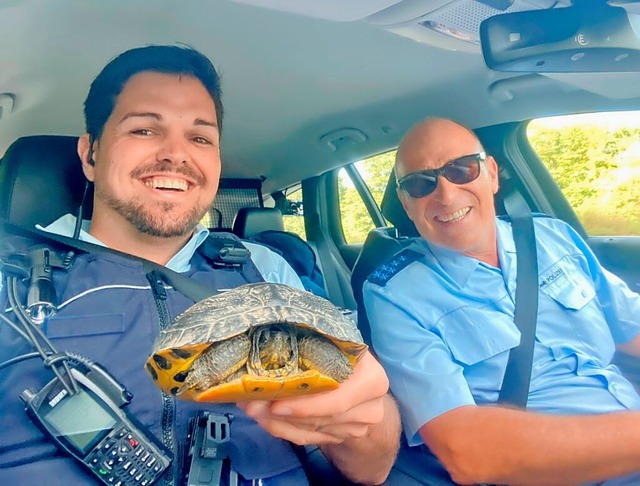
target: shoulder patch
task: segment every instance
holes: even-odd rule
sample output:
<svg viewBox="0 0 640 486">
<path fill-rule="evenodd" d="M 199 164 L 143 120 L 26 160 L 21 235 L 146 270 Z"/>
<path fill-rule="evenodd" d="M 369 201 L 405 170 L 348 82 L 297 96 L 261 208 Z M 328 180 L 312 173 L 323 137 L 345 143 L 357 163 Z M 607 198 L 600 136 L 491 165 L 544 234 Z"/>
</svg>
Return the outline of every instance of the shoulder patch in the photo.
<svg viewBox="0 0 640 486">
<path fill-rule="evenodd" d="M 405 249 L 395 255 L 392 259 L 380 266 L 368 276 L 367 280 L 379 286 L 385 286 L 389 281 L 393 277 L 410 264 L 425 256 L 420 253 L 409 249 Z"/>
</svg>

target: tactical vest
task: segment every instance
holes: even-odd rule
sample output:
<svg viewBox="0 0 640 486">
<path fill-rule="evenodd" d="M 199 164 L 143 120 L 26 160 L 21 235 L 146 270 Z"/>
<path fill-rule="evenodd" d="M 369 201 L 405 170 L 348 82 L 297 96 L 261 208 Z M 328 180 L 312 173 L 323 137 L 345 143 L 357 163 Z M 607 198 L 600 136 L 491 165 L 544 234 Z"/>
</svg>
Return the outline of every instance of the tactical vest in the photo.
<svg viewBox="0 0 640 486">
<path fill-rule="evenodd" d="M 195 416 L 198 410 L 233 414 L 229 455 L 232 468 L 247 479 L 270 477 L 301 466 L 290 443 L 271 436 L 234 404 L 205 404 L 182 401 L 162 394 L 143 369 L 159 330 L 194 302 L 163 282 L 155 272 L 145 273 L 139 260 L 105 252 L 78 254 L 69 270 L 53 272 L 53 280 L 58 300 L 58 313 L 43 324 L 43 330 L 58 351 L 76 352 L 102 365 L 134 395 L 127 410 L 174 451 L 174 478 L 185 474 L 184 462 L 189 419 Z M 0 484 L 87 484 L 92 482 L 90 473 L 46 439 L 25 413 L 19 394 L 26 388 L 40 389 L 54 377 L 38 357 L 0 369 L 0 392 L 2 408 L 0 412 Z M 206 241 L 191 259 L 191 270 L 184 275 L 217 289 L 227 289 L 263 280 L 252 261 L 235 268 L 218 267 L 210 260 L 210 248 Z M 32 347 L 4 322 L 0 320 L 0 362 L 33 351 Z M 0 311 L 12 319 L 5 285 L 0 293 Z M 17 247 L 28 248 L 29 242 L 17 239 Z M 235 236 L 216 233 L 215 237 L 235 239 Z M 25 285 L 21 284 L 20 292 L 23 300 L 26 293 Z"/>
</svg>

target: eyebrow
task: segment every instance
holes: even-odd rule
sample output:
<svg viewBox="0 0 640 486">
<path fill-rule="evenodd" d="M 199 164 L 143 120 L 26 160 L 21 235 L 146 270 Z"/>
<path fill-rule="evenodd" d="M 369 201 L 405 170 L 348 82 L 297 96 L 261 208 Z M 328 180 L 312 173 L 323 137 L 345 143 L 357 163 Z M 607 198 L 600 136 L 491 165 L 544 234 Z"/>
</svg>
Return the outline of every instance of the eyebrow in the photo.
<svg viewBox="0 0 640 486">
<path fill-rule="evenodd" d="M 153 112 L 129 112 L 124 115 L 120 120 L 120 124 L 121 123 L 128 119 L 133 118 L 144 118 L 148 117 L 153 118 L 159 121 L 164 120 L 161 114 Z M 194 126 L 205 126 L 214 128 L 218 129 L 218 125 L 216 122 L 210 121 L 200 118 L 196 118 L 194 122 Z"/>
<path fill-rule="evenodd" d="M 124 114 L 120 120 L 120 122 L 122 122 L 130 118 L 139 118 L 150 117 L 158 120 L 162 120 L 162 116 L 160 114 L 152 112 L 129 112 L 125 114 Z"/>
<path fill-rule="evenodd" d="M 207 126 L 218 129 L 218 124 L 215 122 L 209 121 L 199 118 L 198 118 L 194 121 L 194 125 L 201 126 Z"/>
</svg>

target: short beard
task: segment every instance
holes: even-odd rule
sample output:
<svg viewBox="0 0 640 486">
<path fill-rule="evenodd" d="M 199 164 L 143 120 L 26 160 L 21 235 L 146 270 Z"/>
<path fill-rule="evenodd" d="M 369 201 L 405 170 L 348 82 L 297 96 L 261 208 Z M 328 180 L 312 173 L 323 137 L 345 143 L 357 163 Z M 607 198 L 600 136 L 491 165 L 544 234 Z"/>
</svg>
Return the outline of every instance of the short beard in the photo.
<svg viewBox="0 0 640 486">
<path fill-rule="evenodd" d="M 208 209 L 196 206 L 187 213 L 179 217 L 172 216 L 171 213 L 176 204 L 165 202 L 157 204 L 157 214 L 155 214 L 141 203 L 135 200 L 129 201 L 124 201 L 107 194 L 101 194 L 102 198 L 105 204 L 120 214 L 141 233 L 154 237 L 169 238 L 186 236 L 193 231 L 199 222 L 206 213 Z"/>
</svg>

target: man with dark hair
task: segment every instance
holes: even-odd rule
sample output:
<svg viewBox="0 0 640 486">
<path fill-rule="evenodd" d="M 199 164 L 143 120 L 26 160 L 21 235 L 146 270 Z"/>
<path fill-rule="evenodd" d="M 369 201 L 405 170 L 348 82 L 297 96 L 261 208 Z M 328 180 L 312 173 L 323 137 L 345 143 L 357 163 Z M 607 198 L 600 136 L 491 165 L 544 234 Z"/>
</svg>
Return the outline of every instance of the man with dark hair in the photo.
<svg viewBox="0 0 640 486">
<path fill-rule="evenodd" d="M 611 362 L 616 347 L 631 355 L 640 356 L 640 297 L 602 267 L 585 242 L 567 223 L 541 215 L 534 215 L 538 261 L 539 302 L 532 373 L 526 412 L 496 405 L 511 349 L 519 346 L 520 333 L 514 322 L 516 269 L 516 250 L 509 221 L 495 217 L 494 196 L 498 189 L 498 167 L 472 131 L 450 120 L 434 118 L 418 123 L 404 138 L 397 152 L 396 169 L 399 198 L 421 237 L 369 276 L 363 290 L 375 350 L 389 375 L 391 389 L 400 405 L 408 445 L 427 444 L 457 482 L 501 484 L 578 484 L 607 480 L 606 485 L 640 484 L 640 398 L 632 385 Z"/>
<path fill-rule="evenodd" d="M 219 290 L 265 279 L 302 288 L 299 279 L 281 257 L 261 246 L 247 244 L 252 257 L 236 270 L 216 266 L 205 249 L 212 240 L 199 222 L 216 196 L 220 174 L 220 131 L 222 112 L 218 75 L 208 59 L 193 49 L 171 46 L 153 46 L 130 50 L 111 61 L 93 82 L 85 106 L 87 133 L 79 138 L 78 151 L 86 179 L 95 185 L 92 220 L 78 223 L 72 215 L 65 215 L 45 229 L 68 237 L 77 232 L 80 239 L 155 262 Z M 270 402 L 214 405 L 182 401 L 161 393 L 144 371 L 144 364 L 160 328 L 193 303 L 153 272 L 145 272 L 137 260 L 104 251 L 77 255 L 70 269 L 52 275 L 60 303 L 56 316 L 42 326 L 58 350 L 81 354 L 104 366 L 135 395 L 127 409 L 171 449 L 176 460 L 163 478 L 166 484 L 179 484 L 184 478 L 183 454 L 186 445 L 188 420 L 200 410 L 233 414 L 229 464 L 240 476 L 241 484 L 306 484 L 306 478 L 299 459 L 291 444 L 318 444 L 323 452 L 348 478 L 367 483 L 383 482 L 394 460 L 399 432 L 399 420 L 394 402 L 386 395 L 388 382 L 383 370 L 368 352 L 356 366 L 353 375 L 336 390 L 320 395 Z M 58 451 L 27 418 L 17 395 L 28 386 L 40 390 L 52 377 L 36 359 L 2 370 L 0 390 L 4 398 L 0 421 L 0 484 L 88 484 L 92 476 L 78 463 Z M 28 352 L 30 348 L 12 328 L 0 322 L 0 362 Z M 10 308 L 6 285 L 0 294 L 1 311 Z M 25 248 L 30 242 L 17 241 L 14 247 Z M 217 235 L 239 244 L 231 235 Z M 25 298 L 26 288 L 19 287 L 20 298 Z"/>
</svg>

